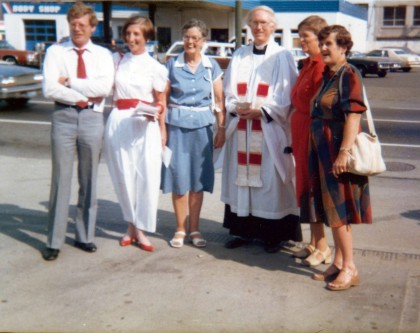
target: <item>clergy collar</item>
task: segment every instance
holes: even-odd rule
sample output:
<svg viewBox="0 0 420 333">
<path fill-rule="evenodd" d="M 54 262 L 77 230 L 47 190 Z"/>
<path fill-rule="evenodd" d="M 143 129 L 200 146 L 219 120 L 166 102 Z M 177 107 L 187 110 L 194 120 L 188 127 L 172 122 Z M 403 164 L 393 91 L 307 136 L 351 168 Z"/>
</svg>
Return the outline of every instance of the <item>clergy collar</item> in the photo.
<svg viewBox="0 0 420 333">
<path fill-rule="evenodd" d="M 177 57 L 175 61 L 175 67 L 183 67 L 187 64 L 185 64 L 184 55 L 184 51 L 177 56 Z M 213 67 L 211 62 L 209 58 L 206 55 L 202 54 L 201 53 L 202 62 L 203 66 L 207 68 L 211 68 Z"/>
<path fill-rule="evenodd" d="M 253 54 L 262 55 L 264 55 L 266 52 L 268 44 L 266 44 L 266 45 L 262 47 L 257 47 L 254 43 L 253 48 Z"/>
</svg>

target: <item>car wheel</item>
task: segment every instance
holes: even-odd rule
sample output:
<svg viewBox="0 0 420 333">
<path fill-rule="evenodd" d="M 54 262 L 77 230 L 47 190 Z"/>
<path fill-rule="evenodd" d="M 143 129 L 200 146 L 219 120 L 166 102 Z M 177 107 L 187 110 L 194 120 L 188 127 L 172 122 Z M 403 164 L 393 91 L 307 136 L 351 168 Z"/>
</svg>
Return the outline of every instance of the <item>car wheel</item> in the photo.
<svg viewBox="0 0 420 333">
<path fill-rule="evenodd" d="M 386 76 L 387 74 L 387 72 L 385 71 L 381 72 L 379 72 L 377 73 L 378 77 L 382 78 Z"/>
<path fill-rule="evenodd" d="M 9 56 L 8 57 L 4 57 L 6 58 L 2 59 L 8 63 L 15 65 L 17 64 L 17 62 L 16 58 Z"/>
<path fill-rule="evenodd" d="M 20 108 L 24 106 L 25 106 L 29 99 L 25 98 L 17 98 L 15 99 L 7 99 L 6 101 L 9 106 L 9 107 L 14 108 Z"/>
<path fill-rule="evenodd" d="M 411 67 L 404 67 L 406 68 L 402 68 L 403 72 L 409 72 L 411 69 Z"/>
<path fill-rule="evenodd" d="M 365 77 L 366 75 L 366 68 L 363 66 L 359 66 L 357 67 L 362 77 Z"/>
</svg>

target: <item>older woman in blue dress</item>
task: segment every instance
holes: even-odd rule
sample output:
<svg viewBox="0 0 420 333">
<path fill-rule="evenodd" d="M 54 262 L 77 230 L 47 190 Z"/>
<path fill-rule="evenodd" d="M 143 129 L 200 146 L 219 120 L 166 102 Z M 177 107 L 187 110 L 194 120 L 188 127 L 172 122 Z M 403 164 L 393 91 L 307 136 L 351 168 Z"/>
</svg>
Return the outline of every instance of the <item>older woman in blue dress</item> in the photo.
<svg viewBox="0 0 420 333">
<path fill-rule="evenodd" d="M 208 34 L 208 30 L 204 22 L 193 18 L 183 26 L 184 52 L 177 57 L 170 59 L 167 63 L 170 84 L 168 98 L 168 110 L 166 120 L 168 139 L 167 145 L 172 151 L 172 156 L 169 167 L 162 167 L 162 183 L 161 188 L 164 193 L 172 193 L 173 204 L 177 223 L 175 235 L 170 242 L 171 247 L 179 248 L 183 246 L 187 230 L 193 246 L 200 247 L 206 246 L 206 242 L 199 231 L 199 221 L 201 208 L 203 201 L 204 191 L 212 193 L 214 184 L 213 147 L 218 148 L 223 146 L 225 138 L 224 111 L 222 84 L 222 72 L 217 62 L 200 53 Z M 215 111 L 218 129 L 213 142 L 213 130 L 214 116 L 213 111 Z M 189 228 L 187 228 L 187 218 L 189 210 Z"/>
</svg>

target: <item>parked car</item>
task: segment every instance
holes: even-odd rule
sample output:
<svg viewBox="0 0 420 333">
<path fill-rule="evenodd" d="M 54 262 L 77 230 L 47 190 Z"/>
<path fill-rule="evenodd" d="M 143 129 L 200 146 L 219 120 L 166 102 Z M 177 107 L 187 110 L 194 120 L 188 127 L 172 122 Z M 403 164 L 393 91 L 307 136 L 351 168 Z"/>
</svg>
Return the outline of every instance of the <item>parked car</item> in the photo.
<svg viewBox="0 0 420 333">
<path fill-rule="evenodd" d="M 231 43 L 217 42 L 210 41 L 205 43 L 202 50 L 203 54 L 215 59 L 219 64 L 222 70 L 226 70 L 231 59 L 233 53 L 235 49 L 235 44 Z M 174 57 L 183 52 L 184 48 L 184 43 L 181 41 L 177 41 L 169 48 L 165 55 L 164 62 L 166 62 L 170 57 Z"/>
<path fill-rule="evenodd" d="M 0 60 L 8 62 L 12 64 L 16 64 L 28 66 L 39 66 L 38 54 L 34 51 L 18 50 L 5 40 L 0 40 Z"/>
<path fill-rule="evenodd" d="M 371 57 L 356 51 L 350 53 L 347 59 L 348 62 L 358 68 L 362 76 L 364 77 L 368 74 L 378 75 L 381 78 L 386 76 L 388 71 L 401 69 L 401 62 L 387 58 L 379 57 Z"/>
<path fill-rule="evenodd" d="M 302 68 L 303 64 L 301 60 L 302 60 L 308 57 L 308 55 L 304 52 L 303 52 L 301 48 L 292 48 L 290 51 L 292 54 L 295 61 L 296 65 L 299 70 Z"/>
<path fill-rule="evenodd" d="M 402 49 L 394 48 L 396 49 L 380 49 L 374 50 L 368 53 L 367 52 L 367 56 L 372 57 L 382 57 L 394 60 L 401 61 L 401 69 L 405 72 L 409 72 L 413 65 L 420 65 L 420 56 L 413 54 L 408 54 Z"/>
<path fill-rule="evenodd" d="M 11 106 L 16 107 L 20 107 L 26 104 L 29 99 L 42 94 L 42 84 L 43 76 L 41 70 L 34 68 L 26 67 L 12 64 L 4 61 L 0 61 L 0 101 L 4 100 Z"/>
</svg>

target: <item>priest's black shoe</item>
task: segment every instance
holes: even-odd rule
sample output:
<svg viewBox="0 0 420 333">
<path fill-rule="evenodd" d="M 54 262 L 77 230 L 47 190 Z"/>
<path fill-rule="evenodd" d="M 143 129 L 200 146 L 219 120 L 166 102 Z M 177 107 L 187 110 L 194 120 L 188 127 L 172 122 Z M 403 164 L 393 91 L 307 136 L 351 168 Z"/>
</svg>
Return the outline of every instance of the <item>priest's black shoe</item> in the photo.
<svg viewBox="0 0 420 333">
<path fill-rule="evenodd" d="M 93 243 L 84 243 L 76 241 L 75 242 L 75 247 L 76 247 L 84 251 L 89 252 L 91 253 L 96 252 L 97 248 L 95 244 Z"/>
<path fill-rule="evenodd" d="M 264 248 L 265 252 L 270 253 L 276 253 L 281 249 L 282 245 L 282 243 L 280 242 L 265 242 L 264 244 Z"/>
<path fill-rule="evenodd" d="M 42 255 L 45 260 L 50 261 L 57 259 L 57 258 L 59 254 L 59 250 L 50 248 L 47 247 L 43 252 Z"/>
<path fill-rule="evenodd" d="M 238 237 L 234 237 L 225 243 L 225 247 L 229 249 L 234 249 L 244 245 L 248 243 L 249 243 L 249 241 L 245 239 Z"/>
</svg>

